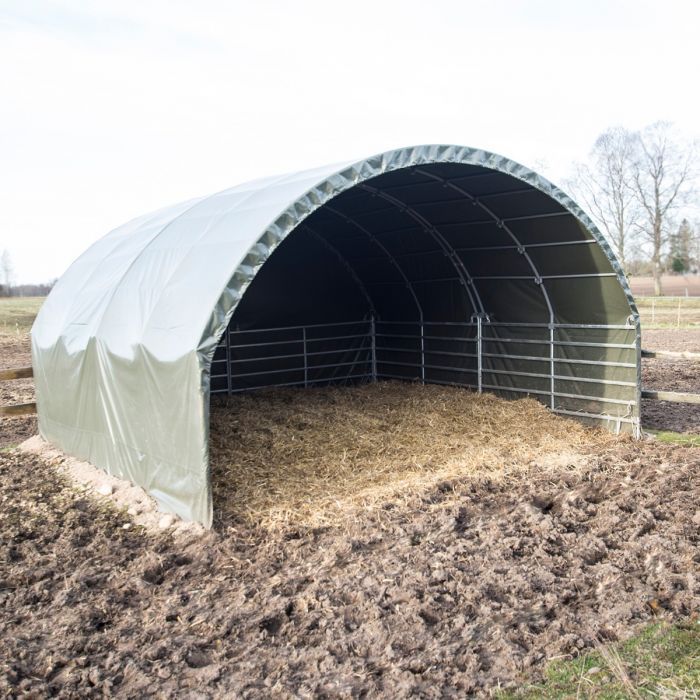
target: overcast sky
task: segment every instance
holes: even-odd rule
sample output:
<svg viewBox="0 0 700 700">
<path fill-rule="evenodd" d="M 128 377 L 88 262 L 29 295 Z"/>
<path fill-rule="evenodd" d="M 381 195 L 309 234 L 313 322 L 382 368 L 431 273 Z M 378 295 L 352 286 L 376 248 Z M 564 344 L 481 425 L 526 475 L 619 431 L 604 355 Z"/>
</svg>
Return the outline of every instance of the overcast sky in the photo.
<svg viewBox="0 0 700 700">
<path fill-rule="evenodd" d="M 247 179 L 369 155 L 396 147 L 424 143 L 455 143 L 490 149 L 532 166 L 556 182 L 567 176 L 572 160 L 584 159 L 598 133 L 615 124 L 637 129 L 659 118 L 674 121 L 690 138 L 699 136 L 700 2 L 616 0 L 364 1 L 250 1 L 99 0 L 45 2 L 0 0 L 0 248 L 11 251 L 18 283 L 40 282 L 59 275 L 91 242 L 132 217 L 178 201 L 220 190 Z"/>
</svg>

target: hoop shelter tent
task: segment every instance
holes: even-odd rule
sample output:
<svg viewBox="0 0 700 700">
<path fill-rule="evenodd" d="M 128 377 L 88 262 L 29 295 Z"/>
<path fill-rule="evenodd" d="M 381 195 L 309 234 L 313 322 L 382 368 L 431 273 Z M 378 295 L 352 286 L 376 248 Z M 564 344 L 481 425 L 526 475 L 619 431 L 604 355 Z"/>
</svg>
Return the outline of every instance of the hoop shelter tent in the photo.
<svg viewBox="0 0 700 700">
<path fill-rule="evenodd" d="M 251 182 L 140 217 L 110 232 L 73 263 L 49 295 L 31 331 L 40 433 L 61 449 L 144 487 L 165 511 L 211 526 L 212 506 L 208 459 L 209 397 L 273 385 L 303 386 L 389 379 L 456 384 L 513 397 L 532 395 L 560 414 L 577 416 L 617 431 L 639 432 L 640 382 L 640 320 L 622 269 L 604 238 L 572 199 L 539 175 L 504 157 L 468 147 L 433 145 L 396 150 L 355 162 Z"/>
</svg>

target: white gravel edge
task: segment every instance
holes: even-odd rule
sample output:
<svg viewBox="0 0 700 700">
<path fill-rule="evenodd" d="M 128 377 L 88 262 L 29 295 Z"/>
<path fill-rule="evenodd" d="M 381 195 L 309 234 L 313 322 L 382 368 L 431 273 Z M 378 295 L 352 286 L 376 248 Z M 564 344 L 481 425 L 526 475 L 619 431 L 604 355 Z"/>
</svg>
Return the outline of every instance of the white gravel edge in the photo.
<svg viewBox="0 0 700 700">
<path fill-rule="evenodd" d="M 200 524 L 181 520 L 178 516 L 160 511 L 157 502 L 140 487 L 126 480 L 112 476 L 88 462 L 79 460 L 64 453 L 46 441 L 38 434 L 19 444 L 18 449 L 26 453 L 35 455 L 67 477 L 79 489 L 98 502 L 108 500 L 118 509 L 126 511 L 134 524 L 150 531 L 159 532 L 169 531 L 174 537 L 202 534 L 207 532 Z"/>
</svg>

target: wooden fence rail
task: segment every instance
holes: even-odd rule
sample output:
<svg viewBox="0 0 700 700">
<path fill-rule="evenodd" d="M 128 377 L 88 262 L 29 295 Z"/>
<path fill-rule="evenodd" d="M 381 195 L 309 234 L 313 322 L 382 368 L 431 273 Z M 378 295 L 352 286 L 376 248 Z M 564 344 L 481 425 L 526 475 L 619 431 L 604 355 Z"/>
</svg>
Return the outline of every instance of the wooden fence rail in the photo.
<svg viewBox="0 0 700 700">
<path fill-rule="evenodd" d="M 652 399 L 671 402 L 683 403 L 700 404 L 700 394 L 681 392 L 661 391 L 642 389 L 642 398 Z"/>
<path fill-rule="evenodd" d="M 36 403 L 32 402 L 33 403 L 18 404 L 7 406 L 0 406 L 0 416 L 15 416 L 32 415 L 37 413 Z"/>
<path fill-rule="evenodd" d="M 36 403 L 27 403 L 23 404 L 18 404 L 7 406 L 0 406 L 0 416 L 19 416 L 37 414 Z M 28 378 L 33 377 L 33 367 L 20 368 L 0 370 L 0 381 L 5 380 L 10 380 Z"/>
<path fill-rule="evenodd" d="M 9 380 L 25 378 L 29 378 L 33 377 L 33 367 L 24 367 L 26 368 L 10 369 L 0 370 L 0 380 Z"/>
<path fill-rule="evenodd" d="M 700 353 L 687 352 L 661 351 L 653 351 L 642 349 L 642 358 L 658 358 L 681 359 L 685 359 L 700 360 Z"/>
</svg>

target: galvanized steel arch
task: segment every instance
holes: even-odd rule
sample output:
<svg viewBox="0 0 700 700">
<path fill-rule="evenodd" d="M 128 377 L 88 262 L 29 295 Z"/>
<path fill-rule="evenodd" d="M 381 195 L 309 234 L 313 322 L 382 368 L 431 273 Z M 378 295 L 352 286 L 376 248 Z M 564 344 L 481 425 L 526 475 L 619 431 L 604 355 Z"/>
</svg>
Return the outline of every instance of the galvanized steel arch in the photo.
<svg viewBox="0 0 700 700">
<path fill-rule="evenodd" d="M 221 295 L 204 331 L 200 347 L 205 349 L 202 355 L 203 369 L 207 367 L 213 353 L 213 346 L 207 339 L 221 337 L 235 309 L 236 303 L 231 303 L 232 299 L 239 300 L 254 277 L 257 270 L 282 241 L 306 218 L 344 192 L 380 175 L 403 169 L 414 169 L 434 164 L 450 163 L 481 167 L 519 180 L 551 198 L 582 224 L 591 235 L 605 255 L 613 270 L 627 301 L 639 342 L 640 334 L 639 314 L 625 274 L 612 247 L 587 214 L 563 191 L 539 174 L 508 158 L 485 150 L 453 145 L 422 145 L 390 151 L 340 167 L 337 171 L 324 178 L 290 205 L 265 230 L 236 269 Z"/>
</svg>

